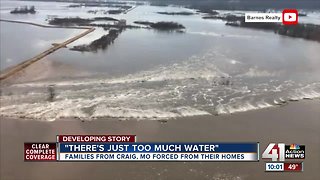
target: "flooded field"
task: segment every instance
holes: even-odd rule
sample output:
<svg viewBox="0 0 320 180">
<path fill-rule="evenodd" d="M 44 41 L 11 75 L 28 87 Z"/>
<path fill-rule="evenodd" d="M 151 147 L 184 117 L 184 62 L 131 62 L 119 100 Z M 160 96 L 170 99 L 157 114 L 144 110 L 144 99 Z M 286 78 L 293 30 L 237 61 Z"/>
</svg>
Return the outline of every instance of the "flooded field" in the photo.
<svg viewBox="0 0 320 180">
<path fill-rule="evenodd" d="M 23 82 L 1 87 L 1 106 L 0 111 L 3 116 L 34 118 L 44 120 L 53 120 L 65 117 L 72 117 L 84 119 L 94 119 L 106 117 L 129 119 L 145 119 L 149 120 L 201 115 L 212 115 L 227 114 L 278 106 L 302 99 L 312 99 L 320 97 L 320 43 L 316 42 L 277 35 L 272 32 L 225 26 L 225 22 L 217 20 L 202 19 L 200 14 L 191 9 L 179 7 L 158 7 L 146 5 L 140 5 L 126 14 L 108 15 L 110 17 L 127 20 L 127 24 L 131 24 L 135 21 L 172 21 L 180 23 L 186 27 L 184 33 L 170 32 L 163 32 L 152 29 L 125 29 L 108 49 L 92 52 L 83 52 L 71 51 L 67 48 L 63 48 L 47 57 L 45 61 L 76 69 L 81 73 L 86 72 L 80 77 L 73 72 L 69 77 L 66 73 L 63 78 L 58 76 L 27 80 Z M 52 43 L 61 42 L 81 32 L 81 30 L 40 28 L 28 25 L 14 24 L 1 22 L 1 70 L 25 60 L 50 47 Z M 16 1 L 1 1 L 1 19 L 20 20 L 48 24 L 47 16 L 89 18 L 107 16 L 103 14 L 90 14 L 88 10 L 109 9 L 105 7 L 90 7 L 70 8 L 68 3 L 54 3 L 54 6 L 49 3 L 35 2 L 22 2 L 28 5 L 35 5 L 39 12 L 33 15 L 13 15 L 9 13 L 11 8 L 17 7 Z M 104 28 L 97 28 L 94 32 L 67 46 L 69 47 L 88 43 L 108 33 Z M 320 13 L 312 12 L 310 16 L 303 17 L 301 21 L 316 24 Z M 170 12 L 187 11 L 196 14 L 187 16 L 157 14 L 165 11 Z M 53 86 L 55 97 L 53 101 L 48 101 L 48 86 Z M 45 66 L 52 71 L 59 73 L 59 68 Z M 13 29 L 18 30 L 16 34 L 11 33 Z"/>
</svg>

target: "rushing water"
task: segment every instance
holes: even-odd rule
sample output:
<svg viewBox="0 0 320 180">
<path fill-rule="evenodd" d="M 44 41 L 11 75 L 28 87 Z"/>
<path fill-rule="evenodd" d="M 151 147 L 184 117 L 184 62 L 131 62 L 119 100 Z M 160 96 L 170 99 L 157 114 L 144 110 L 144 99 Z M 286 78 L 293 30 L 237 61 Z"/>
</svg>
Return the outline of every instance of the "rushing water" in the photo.
<svg viewBox="0 0 320 180">
<path fill-rule="evenodd" d="M 162 7 L 140 6 L 126 14 L 111 16 L 120 19 L 126 19 L 129 24 L 136 20 L 161 21 L 176 21 L 186 26 L 186 33 L 166 33 L 145 29 L 125 30 L 108 49 L 95 53 L 87 52 L 83 53 L 62 49 L 48 57 L 49 61 L 73 66 L 89 73 L 84 77 L 54 78 L 16 84 L 10 86 L 2 87 L 1 106 L 0 110 L 1 114 L 8 116 L 35 118 L 47 120 L 52 120 L 63 117 L 74 117 L 88 119 L 108 117 L 148 119 L 163 119 L 185 116 L 227 114 L 281 105 L 293 100 L 318 98 L 320 94 L 320 43 L 276 35 L 271 32 L 225 26 L 223 21 L 215 20 L 202 20 L 200 14 L 189 16 L 176 16 L 160 15 L 155 12 L 162 11 L 194 11 L 177 7 Z M 63 13 L 67 8 L 67 3 L 58 3 L 52 8 L 44 3 L 39 3 L 40 10 L 35 16 L 36 21 L 46 23 L 44 14 L 56 15 L 62 17 L 69 16 L 94 17 L 86 12 L 89 8 L 72 8 L 67 15 Z M 71 44 L 70 46 L 88 43 L 106 33 L 103 29 L 98 28 L 95 32 Z M 48 93 L 47 88 L 50 84 L 54 86 L 56 96 L 53 102 L 47 101 Z M 320 15 L 314 12 L 309 19 L 305 17 L 306 22 L 316 22 L 311 19 Z M 1 37 L 1 44 L 12 49 L 9 41 L 4 41 Z M 8 19 L 23 19 L 27 17 L 16 17 L 6 14 Z M 51 41 L 56 38 L 53 32 L 49 34 Z M 30 34 L 30 40 L 37 36 Z M 32 2 L 36 7 L 39 2 Z M 8 10 L 1 10 L 2 15 Z M 21 58 L 27 56 L 19 53 Z M 3 28 L 11 28 L 8 24 Z"/>
</svg>

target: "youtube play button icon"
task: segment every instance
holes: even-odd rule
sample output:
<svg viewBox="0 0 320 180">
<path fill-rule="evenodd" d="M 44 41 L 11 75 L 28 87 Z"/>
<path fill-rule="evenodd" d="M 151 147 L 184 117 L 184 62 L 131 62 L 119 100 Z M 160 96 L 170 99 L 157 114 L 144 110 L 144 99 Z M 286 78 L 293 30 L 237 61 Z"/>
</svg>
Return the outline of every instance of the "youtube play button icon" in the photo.
<svg viewBox="0 0 320 180">
<path fill-rule="evenodd" d="M 298 24 L 298 11 L 295 9 L 285 9 L 284 11 L 283 9 L 282 16 L 282 21 L 284 25 L 294 25 Z"/>
</svg>

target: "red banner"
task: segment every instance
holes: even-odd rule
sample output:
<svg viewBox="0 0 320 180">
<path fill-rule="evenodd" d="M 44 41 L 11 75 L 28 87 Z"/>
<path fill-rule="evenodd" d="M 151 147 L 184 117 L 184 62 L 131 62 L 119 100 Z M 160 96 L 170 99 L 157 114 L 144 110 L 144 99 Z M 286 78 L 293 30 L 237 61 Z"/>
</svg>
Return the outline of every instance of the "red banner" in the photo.
<svg viewBox="0 0 320 180">
<path fill-rule="evenodd" d="M 284 171 L 299 172 L 303 171 L 303 163 L 301 162 L 297 163 L 284 163 Z"/>
<path fill-rule="evenodd" d="M 24 160 L 27 161 L 56 161 L 56 143 L 24 143 Z"/>
<path fill-rule="evenodd" d="M 57 138 L 57 142 L 135 142 L 136 140 L 136 136 L 134 135 L 58 135 Z"/>
</svg>

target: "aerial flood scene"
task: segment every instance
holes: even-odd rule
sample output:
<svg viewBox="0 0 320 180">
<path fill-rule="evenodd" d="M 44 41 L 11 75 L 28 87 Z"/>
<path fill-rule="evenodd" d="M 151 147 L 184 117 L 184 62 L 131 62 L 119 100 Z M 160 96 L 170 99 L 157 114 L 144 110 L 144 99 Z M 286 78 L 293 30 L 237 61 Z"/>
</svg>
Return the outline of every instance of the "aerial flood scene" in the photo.
<svg viewBox="0 0 320 180">
<path fill-rule="evenodd" d="M 301 3 L 295 0 L 286 4 L 276 4 L 272 1 L 260 4 L 258 0 L 223 1 L 219 0 L 205 1 L 188 0 L 148 1 L 85 0 L 61 1 L 29 1 L 1 0 L 0 17 L 1 48 L 0 57 L 0 74 L 1 168 L 0 179 L 185 179 L 226 179 L 231 180 L 254 179 L 316 179 L 320 178 L 320 100 L 320 1 L 312 0 Z M 304 172 L 294 174 L 286 173 L 280 174 L 264 173 L 264 164 L 245 163 L 197 162 L 153 162 L 59 163 L 23 163 L 22 142 L 43 142 L 54 141 L 57 134 L 135 134 L 141 142 L 185 142 L 189 141 L 196 142 L 224 141 L 259 142 L 264 148 L 270 141 L 306 144 L 307 148 L 307 155 Z M 299 23 L 294 26 L 286 26 L 280 23 L 248 23 L 244 21 L 245 13 L 272 12 L 280 12 L 285 8 L 296 8 L 299 12 Z"/>
</svg>

